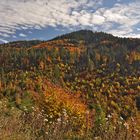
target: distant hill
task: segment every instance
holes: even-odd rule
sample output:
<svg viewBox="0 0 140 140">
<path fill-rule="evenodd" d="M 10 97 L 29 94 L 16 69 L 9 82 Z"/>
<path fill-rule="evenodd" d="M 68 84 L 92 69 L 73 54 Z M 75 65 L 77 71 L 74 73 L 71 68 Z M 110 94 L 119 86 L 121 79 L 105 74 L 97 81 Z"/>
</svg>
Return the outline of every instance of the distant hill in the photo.
<svg viewBox="0 0 140 140">
<path fill-rule="evenodd" d="M 36 40 L 32 40 L 28 41 L 22 40 L 24 41 L 16 41 L 3 44 L 0 44 L 0 47 L 4 46 L 5 47 L 19 47 L 17 48 L 22 47 L 20 48 L 24 47 L 28 47 L 26 48 L 31 47 L 33 46 L 41 43 L 45 41 Z"/>
<path fill-rule="evenodd" d="M 94 54 L 98 55 L 97 54 L 101 57 L 105 57 L 108 59 L 114 59 L 110 61 L 116 60 L 123 61 L 119 59 L 121 58 L 120 57 L 127 59 L 129 59 L 131 63 L 134 60 L 140 60 L 140 39 L 136 38 L 124 38 L 116 37 L 110 34 L 102 32 L 95 32 L 88 30 L 81 30 L 73 32 L 70 33 L 55 37 L 54 39 L 46 41 L 35 40 L 27 41 L 20 41 L 12 42 L 5 44 L 1 44 L 0 46 L 3 47 L 10 47 L 21 48 L 25 47 L 30 49 L 33 48 L 50 48 L 48 49 L 57 48 L 57 49 L 64 48 L 70 51 L 71 52 L 78 52 L 79 54 L 82 52 L 87 51 L 91 58 Z"/>
<path fill-rule="evenodd" d="M 52 39 L 47 41 L 36 40 L 24 41 L 26 40 L 21 41 L 9 42 L 10 43 L 0 44 L 0 46 L 2 46 L 9 47 L 7 46 L 14 47 L 30 47 L 38 45 L 41 45 L 43 47 L 43 42 L 45 46 L 44 47 L 46 47 L 46 43 L 49 44 L 47 43 L 52 44 L 53 42 L 55 46 L 57 43 L 55 42 L 59 42 L 60 44 L 58 45 L 59 47 L 67 44 L 63 44 L 65 43 L 70 43 L 78 46 L 79 42 L 80 44 L 82 43 L 87 47 L 103 46 L 107 46 L 109 47 L 118 45 L 119 46 L 125 46 L 130 50 L 137 49 L 139 52 L 140 48 L 140 39 L 138 38 L 122 38 L 114 36 L 111 34 L 110 34 L 103 32 L 94 32 L 90 30 L 81 30 L 77 31 L 69 33 L 59 36 L 56 37 Z"/>
<path fill-rule="evenodd" d="M 117 61 L 122 62 L 121 57 L 130 61 L 130 63 L 134 60 L 140 60 L 140 39 L 136 38 L 122 38 L 113 36 L 113 35 L 102 32 L 93 32 L 89 30 L 82 30 L 78 31 L 59 36 L 51 40 L 33 46 L 33 48 L 65 48 L 70 51 L 72 52 L 76 51 L 79 53 L 85 51 L 87 51 L 89 56 L 92 58 L 94 54 L 99 55 L 99 57 L 106 57 L 101 59 L 103 59 L 107 58 L 108 60 L 112 58 L 112 60 L 110 61 L 116 60 L 114 61 L 119 60 Z"/>
<path fill-rule="evenodd" d="M 111 34 L 106 33 L 102 32 L 95 32 L 88 30 L 79 30 L 81 31 L 77 31 L 70 33 L 60 36 L 57 37 L 51 40 L 60 40 L 67 39 L 72 40 L 76 42 L 80 41 L 84 41 L 84 42 L 86 46 L 91 45 L 96 45 L 94 44 L 99 45 L 103 44 L 110 45 L 114 45 L 116 44 L 123 45 L 127 46 L 128 49 L 133 49 L 140 46 L 140 39 L 136 38 L 124 38 L 116 37 Z"/>
<path fill-rule="evenodd" d="M 70 33 L 60 36 L 57 37 L 52 40 L 65 39 L 69 39 L 77 41 L 83 40 L 84 42 L 88 44 L 91 43 L 96 43 L 103 40 L 107 39 L 111 40 L 109 39 L 115 39 L 115 37 L 113 35 L 102 32 L 95 32 L 88 30 L 81 30 L 77 31 Z"/>
</svg>

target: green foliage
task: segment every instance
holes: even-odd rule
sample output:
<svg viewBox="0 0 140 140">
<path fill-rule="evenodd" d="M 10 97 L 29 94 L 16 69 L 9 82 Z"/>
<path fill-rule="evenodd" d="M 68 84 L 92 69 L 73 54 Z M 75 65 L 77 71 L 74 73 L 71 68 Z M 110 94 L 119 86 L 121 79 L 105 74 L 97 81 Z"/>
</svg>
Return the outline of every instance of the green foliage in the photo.
<svg viewBox="0 0 140 140">
<path fill-rule="evenodd" d="M 54 78 L 57 80 L 61 79 L 60 78 L 60 70 L 58 66 L 56 65 L 55 64 L 54 71 Z"/>
<path fill-rule="evenodd" d="M 95 125 L 96 128 L 101 127 L 103 127 L 105 125 L 106 121 L 105 119 L 106 117 L 105 113 L 100 105 L 96 105 L 95 107 L 96 113 L 95 119 L 95 123 L 96 127 Z"/>
</svg>

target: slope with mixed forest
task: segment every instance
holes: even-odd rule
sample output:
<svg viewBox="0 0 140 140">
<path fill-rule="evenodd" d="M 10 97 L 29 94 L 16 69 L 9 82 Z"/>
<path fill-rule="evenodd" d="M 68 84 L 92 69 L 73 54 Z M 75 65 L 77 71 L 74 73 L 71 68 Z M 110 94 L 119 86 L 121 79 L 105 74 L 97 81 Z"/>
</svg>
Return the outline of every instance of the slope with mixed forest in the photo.
<svg viewBox="0 0 140 140">
<path fill-rule="evenodd" d="M 140 94 L 140 39 L 130 38 L 122 38 L 114 37 L 113 35 L 101 32 L 94 32 L 87 30 L 81 30 L 60 36 L 48 41 L 24 41 L 16 42 L 0 45 L 0 98 L 1 100 L 0 105 L 1 109 L 0 116 L 2 120 L 1 139 L 12 138 L 14 132 L 15 137 L 27 139 L 76 139 L 110 139 L 114 140 L 119 139 L 139 139 L 140 130 L 139 126 Z M 17 126 L 15 130 L 14 130 L 4 123 L 9 122 L 9 124 Z M 24 132 L 28 134 L 23 138 Z M 16 129 L 18 129 L 19 133 L 16 133 Z M 18 118 L 16 122 L 15 116 Z M 25 119 L 28 115 L 28 120 Z"/>
</svg>

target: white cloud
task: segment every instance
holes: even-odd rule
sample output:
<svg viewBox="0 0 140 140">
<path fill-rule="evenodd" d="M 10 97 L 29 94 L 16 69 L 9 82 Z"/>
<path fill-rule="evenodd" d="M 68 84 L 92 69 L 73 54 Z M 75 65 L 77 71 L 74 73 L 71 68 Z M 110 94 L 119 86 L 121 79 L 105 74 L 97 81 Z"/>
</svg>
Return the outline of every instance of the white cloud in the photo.
<svg viewBox="0 0 140 140">
<path fill-rule="evenodd" d="M 14 35 L 11 37 L 16 38 L 18 37 Z"/>
<path fill-rule="evenodd" d="M 104 10 L 104 14 L 103 15 L 106 19 L 107 24 L 108 22 L 112 22 L 112 27 L 114 23 L 115 24 L 119 24 L 114 29 L 110 29 L 110 27 L 107 31 L 115 35 L 122 36 L 124 36 L 129 37 L 127 36 L 135 37 L 139 37 L 140 34 L 136 33 L 135 34 L 134 27 L 137 27 L 138 24 L 140 24 L 140 1 L 138 2 L 134 2 L 127 4 L 116 4 L 113 8 L 107 9 Z"/>
<path fill-rule="evenodd" d="M 29 34 L 32 34 L 32 31 L 28 31 Z"/>
<path fill-rule="evenodd" d="M 28 36 L 22 33 L 20 33 L 19 36 L 21 37 L 25 37 Z"/>
<path fill-rule="evenodd" d="M 95 24 L 100 25 L 104 23 L 105 22 L 105 18 L 103 16 L 95 14 L 93 14 L 92 17 L 92 23 Z"/>
<path fill-rule="evenodd" d="M 140 38 L 140 34 L 130 33 L 130 34 L 123 37 L 131 37 L 136 38 Z"/>
<path fill-rule="evenodd" d="M 6 37 L 10 37 L 10 35 L 5 33 L 1 33 L 0 31 L 0 36 Z"/>
<path fill-rule="evenodd" d="M 104 0 L 19 0 L 0 0 L 0 37 L 7 37 L 10 35 L 15 34 L 16 30 L 39 29 L 45 28 L 49 26 L 56 27 L 60 24 L 62 27 L 66 27 L 70 29 L 72 28 L 79 27 L 83 28 L 88 26 L 89 28 L 94 29 L 101 30 L 112 33 L 115 35 L 134 35 L 133 27 L 140 23 L 140 1 L 132 2 L 128 4 L 124 4 L 118 3 L 113 6 L 114 7 L 108 8 L 104 8 L 102 4 Z M 27 37 L 21 34 L 18 36 Z M 114 27 L 115 23 L 118 25 Z"/>
<path fill-rule="evenodd" d="M 132 3 L 127 5 L 116 4 L 113 8 L 105 10 L 105 12 L 103 16 L 105 17 L 107 21 L 110 21 L 125 25 L 130 26 L 132 26 L 140 22 L 140 2 L 136 3 Z M 137 6 L 138 4 L 139 6 L 139 7 Z"/>
<path fill-rule="evenodd" d="M 0 0 L 0 18 L 1 16 L 0 25 L 0 33 L 10 34 L 14 34 L 15 33 L 17 29 L 25 30 L 30 28 L 41 29 L 42 27 L 53 26 L 61 25 L 65 27 L 83 25 L 88 25 L 89 23 L 90 22 L 85 23 L 85 19 L 81 18 L 78 22 L 78 17 L 85 16 L 81 14 L 79 16 L 74 15 L 71 15 L 71 12 L 75 11 L 76 12 L 82 9 L 82 10 L 87 9 L 93 7 L 95 9 L 101 4 L 102 0 L 69 0 L 71 1 L 63 0 L 27 0 Z"/>
<path fill-rule="evenodd" d="M 0 43 L 8 43 L 8 41 L 4 39 L 0 39 Z"/>
</svg>

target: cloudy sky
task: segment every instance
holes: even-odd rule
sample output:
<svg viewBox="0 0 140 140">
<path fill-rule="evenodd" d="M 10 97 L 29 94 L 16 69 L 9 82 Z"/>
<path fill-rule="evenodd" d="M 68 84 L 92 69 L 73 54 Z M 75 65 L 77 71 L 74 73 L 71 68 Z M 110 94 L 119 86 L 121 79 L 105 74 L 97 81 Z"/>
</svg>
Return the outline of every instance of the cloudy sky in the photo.
<svg viewBox="0 0 140 140">
<path fill-rule="evenodd" d="M 20 40 L 37 39 L 45 40 L 50 39 L 58 35 L 77 30 L 84 29 L 89 29 L 95 31 L 102 31 L 106 32 L 111 33 L 116 36 L 127 37 L 136 37 L 140 38 L 140 0 L 0 0 L 0 43 L 5 42 L 16 40 Z"/>
</svg>

